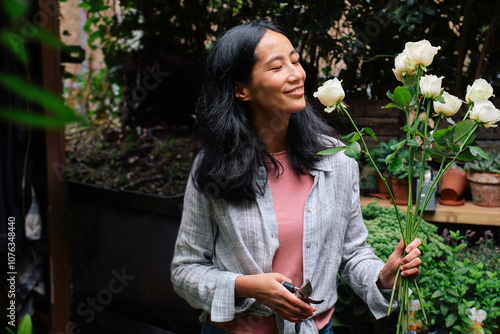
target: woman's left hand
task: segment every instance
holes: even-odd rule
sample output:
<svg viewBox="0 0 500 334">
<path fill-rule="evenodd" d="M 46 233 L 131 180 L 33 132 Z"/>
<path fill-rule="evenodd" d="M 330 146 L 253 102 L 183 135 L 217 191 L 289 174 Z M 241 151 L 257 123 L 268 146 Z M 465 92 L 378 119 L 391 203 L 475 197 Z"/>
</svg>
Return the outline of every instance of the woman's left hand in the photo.
<svg viewBox="0 0 500 334">
<path fill-rule="evenodd" d="M 418 248 L 421 244 L 421 240 L 417 238 L 406 247 L 406 255 L 403 259 L 404 251 L 404 243 L 403 239 L 399 242 L 394 251 L 390 256 L 379 274 L 379 278 L 377 284 L 380 289 L 392 289 L 397 272 L 401 263 L 401 276 L 413 279 L 419 276 L 420 272 L 421 259 L 420 258 L 421 252 Z"/>
</svg>

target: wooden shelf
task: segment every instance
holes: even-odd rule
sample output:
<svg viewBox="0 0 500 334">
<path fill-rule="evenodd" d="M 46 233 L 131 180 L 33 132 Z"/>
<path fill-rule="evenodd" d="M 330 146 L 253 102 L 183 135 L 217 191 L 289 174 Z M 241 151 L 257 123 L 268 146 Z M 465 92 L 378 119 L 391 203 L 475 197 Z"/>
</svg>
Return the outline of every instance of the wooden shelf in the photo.
<svg viewBox="0 0 500 334">
<path fill-rule="evenodd" d="M 496 226 L 500 226 L 500 207 L 494 207 L 496 208 L 478 206 L 469 201 L 461 206 L 447 206 L 436 203 L 436 210 L 433 212 L 425 212 L 423 216 L 424 220 L 431 222 L 439 222 L 465 224 L 481 225 Z M 382 206 L 393 206 L 389 200 L 375 197 L 364 197 L 362 196 L 360 201 L 362 205 L 367 205 L 368 203 L 375 202 Z M 401 210 L 406 211 L 406 206 L 398 206 Z"/>
</svg>

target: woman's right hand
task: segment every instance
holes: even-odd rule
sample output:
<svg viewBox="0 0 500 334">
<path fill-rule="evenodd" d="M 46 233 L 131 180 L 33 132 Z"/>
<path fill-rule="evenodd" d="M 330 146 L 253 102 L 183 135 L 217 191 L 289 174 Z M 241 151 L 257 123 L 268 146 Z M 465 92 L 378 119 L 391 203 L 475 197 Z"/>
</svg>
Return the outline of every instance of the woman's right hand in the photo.
<svg viewBox="0 0 500 334">
<path fill-rule="evenodd" d="M 292 283 L 290 279 L 283 275 L 278 273 L 267 273 L 263 274 L 237 276 L 235 283 L 235 290 L 236 298 L 254 298 L 259 302 L 269 307 L 286 320 L 293 322 L 299 322 L 312 316 L 316 308 L 304 302 L 285 288 L 281 283 L 284 281 Z"/>
</svg>

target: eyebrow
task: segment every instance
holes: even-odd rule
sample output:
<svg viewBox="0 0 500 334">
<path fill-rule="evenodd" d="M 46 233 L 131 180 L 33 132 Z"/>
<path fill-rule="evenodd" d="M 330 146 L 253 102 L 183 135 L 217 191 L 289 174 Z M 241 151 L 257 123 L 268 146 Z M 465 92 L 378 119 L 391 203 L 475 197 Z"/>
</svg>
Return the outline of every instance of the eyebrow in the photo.
<svg viewBox="0 0 500 334">
<path fill-rule="evenodd" d="M 284 58 L 282 55 L 277 55 L 272 57 L 263 64 L 266 65 L 267 65 L 271 63 L 276 60 L 280 60 Z M 289 55 L 290 56 L 294 54 L 297 54 L 297 51 L 294 49 L 293 48 Z"/>
</svg>

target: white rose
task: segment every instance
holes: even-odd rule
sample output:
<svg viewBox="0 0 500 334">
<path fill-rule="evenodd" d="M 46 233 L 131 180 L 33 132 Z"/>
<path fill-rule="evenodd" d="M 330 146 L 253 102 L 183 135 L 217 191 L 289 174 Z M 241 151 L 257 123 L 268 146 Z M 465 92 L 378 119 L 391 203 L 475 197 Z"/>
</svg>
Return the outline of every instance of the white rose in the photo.
<svg viewBox="0 0 500 334">
<path fill-rule="evenodd" d="M 433 104 L 435 112 L 438 113 L 446 115 L 446 116 L 450 117 L 456 114 L 460 108 L 462 104 L 462 101 L 457 97 L 446 92 L 444 92 L 442 96 L 444 99 L 445 103 L 442 103 L 438 101 L 434 101 Z"/>
<path fill-rule="evenodd" d="M 426 98 L 435 97 L 439 96 L 441 93 L 442 79 L 445 77 L 438 77 L 435 75 L 425 75 L 420 78 L 420 88 L 421 92 Z"/>
<path fill-rule="evenodd" d="M 398 55 L 395 59 L 395 67 L 393 71 L 398 81 L 402 81 L 402 78 L 403 74 L 410 75 L 411 75 L 415 74 L 416 70 L 416 64 L 410 58 L 407 53 L 403 51 L 403 52 Z"/>
<path fill-rule="evenodd" d="M 404 52 L 409 56 L 411 60 L 417 64 L 421 64 L 427 67 L 432 63 L 433 59 L 440 47 L 433 47 L 430 42 L 424 39 L 418 42 L 408 42 L 405 44 L 405 48 Z"/>
<path fill-rule="evenodd" d="M 313 95 L 315 97 L 319 99 L 321 103 L 327 107 L 331 107 L 340 101 L 344 100 L 345 93 L 342 87 L 341 82 L 337 78 L 333 78 L 335 79 L 328 80 L 320 87 L 318 89 Z"/>
<path fill-rule="evenodd" d="M 485 128 L 497 127 L 496 123 L 500 120 L 500 110 L 496 108 L 491 101 L 487 100 L 477 100 L 479 101 L 474 101 L 474 105 L 470 113 L 470 118 L 475 120 L 481 122 Z"/>
<path fill-rule="evenodd" d="M 493 89 L 492 87 L 486 80 L 482 79 L 476 79 L 471 87 L 470 85 L 467 86 L 466 95 L 466 100 L 467 102 L 471 102 L 475 100 L 487 100 L 491 97 L 494 96 L 493 93 Z"/>
</svg>

